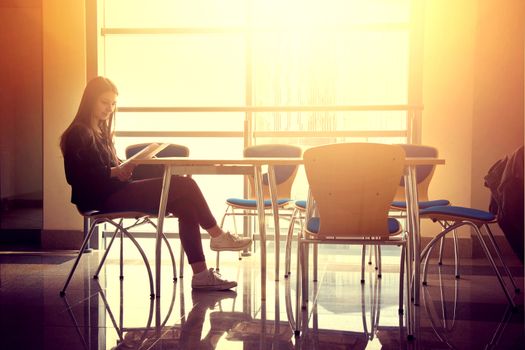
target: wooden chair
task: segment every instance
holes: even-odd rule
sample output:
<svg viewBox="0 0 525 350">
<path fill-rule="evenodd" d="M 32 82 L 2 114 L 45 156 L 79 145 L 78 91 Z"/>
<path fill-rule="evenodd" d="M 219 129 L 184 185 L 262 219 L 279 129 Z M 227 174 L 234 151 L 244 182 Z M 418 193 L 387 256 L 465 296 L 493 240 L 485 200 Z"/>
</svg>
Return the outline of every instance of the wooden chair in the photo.
<svg viewBox="0 0 525 350">
<path fill-rule="evenodd" d="M 409 263 L 406 251 L 406 236 L 397 220 L 387 216 L 404 168 L 405 153 L 402 146 L 367 143 L 341 143 L 310 148 L 304 152 L 305 169 L 310 189 L 307 207 L 305 224 L 298 241 L 298 265 L 300 269 L 300 277 L 298 272 L 297 284 L 296 335 L 300 332 L 300 312 L 305 312 L 308 316 L 308 248 L 310 244 L 325 244 L 392 245 L 401 247 L 400 260 L 399 313 L 403 313 L 403 281 L 407 286 L 407 306 L 410 301 L 409 278 L 404 278 L 404 266 Z M 410 312 L 406 313 L 408 328 L 411 332 L 411 319 Z M 316 210 L 312 210 L 314 201 Z"/>
</svg>

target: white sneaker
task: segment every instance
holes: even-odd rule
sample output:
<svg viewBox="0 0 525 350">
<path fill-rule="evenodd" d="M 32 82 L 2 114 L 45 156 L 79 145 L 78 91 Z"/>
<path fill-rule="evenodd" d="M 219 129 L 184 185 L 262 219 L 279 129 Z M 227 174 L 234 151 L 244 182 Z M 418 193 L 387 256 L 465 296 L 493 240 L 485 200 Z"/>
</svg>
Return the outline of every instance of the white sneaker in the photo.
<svg viewBox="0 0 525 350">
<path fill-rule="evenodd" d="M 216 251 L 239 251 L 249 247 L 252 241 L 250 237 L 241 237 L 235 234 L 231 234 L 230 232 L 226 232 L 216 237 L 212 237 L 210 240 L 210 246 L 211 250 Z"/>
<path fill-rule="evenodd" d="M 227 290 L 233 288 L 237 286 L 237 282 L 233 281 L 229 281 L 222 279 L 220 274 L 212 268 L 208 269 L 192 276 L 192 288 L 195 290 L 205 290 L 212 291 L 223 290 Z"/>
</svg>

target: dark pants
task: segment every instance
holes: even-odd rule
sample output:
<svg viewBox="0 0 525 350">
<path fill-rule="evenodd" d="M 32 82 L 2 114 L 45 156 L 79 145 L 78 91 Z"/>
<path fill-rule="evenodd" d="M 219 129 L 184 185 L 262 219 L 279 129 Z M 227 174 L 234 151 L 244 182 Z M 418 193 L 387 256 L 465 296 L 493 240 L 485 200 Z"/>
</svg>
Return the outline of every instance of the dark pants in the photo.
<svg viewBox="0 0 525 350">
<path fill-rule="evenodd" d="M 201 239 L 199 226 L 206 230 L 217 224 L 198 185 L 192 178 L 172 175 L 167 204 L 167 212 L 178 218 L 181 243 L 190 264 L 205 261 Z M 103 210 L 133 211 L 152 213 L 158 213 L 162 183 L 162 178 L 131 181 L 124 188 L 111 195 L 103 205 Z"/>
</svg>

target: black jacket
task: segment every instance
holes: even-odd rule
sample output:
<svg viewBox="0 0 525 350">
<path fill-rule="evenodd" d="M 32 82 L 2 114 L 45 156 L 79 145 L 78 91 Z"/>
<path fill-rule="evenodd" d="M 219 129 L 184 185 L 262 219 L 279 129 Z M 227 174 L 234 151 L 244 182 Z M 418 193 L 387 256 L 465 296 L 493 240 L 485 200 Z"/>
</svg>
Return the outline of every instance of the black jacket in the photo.
<svg viewBox="0 0 525 350">
<path fill-rule="evenodd" d="M 524 176 L 524 149 L 523 145 L 512 154 L 496 162 L 490 169 L 488 173 L 485 177 L 485 186 L 489 188 L 491 192 L 491 198 L 489 206 L 490 211 L 498 216 L 498 223 L 514 251 L 523 263 L 524 257 Z"/>
<path fill-rule="evenodd" d="M 85 126 L 78 124 L 71 128 L 65 138 L 64 157 L 64 163 L 66 178 L 72 189 L 71 202 L 77 205 L 78 209 L 83 211 L 99 209 L 104 202 L 111 194 L 125 186 L 126 183 L 114 178 L 110 178 L 110 168 L 117 165 L 111 159 L 110 154 L 106 152 L 100 152 L 94 142 L 91 131 Z"/>
</svg>

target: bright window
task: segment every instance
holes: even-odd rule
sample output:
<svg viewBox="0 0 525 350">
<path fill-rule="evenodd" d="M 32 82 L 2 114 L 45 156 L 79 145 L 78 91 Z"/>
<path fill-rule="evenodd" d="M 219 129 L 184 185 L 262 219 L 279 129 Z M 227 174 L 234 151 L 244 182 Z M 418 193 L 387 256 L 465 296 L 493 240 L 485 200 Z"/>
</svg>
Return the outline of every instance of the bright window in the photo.
<svg viewBox="0 0 525 350">
<path fill-rule="evenodd" d="M 402 143 L 418 132 L 412 128 L 412 119 L 418 117 L 420 109 L 409 102 L 410 79 L 411 25 L 414 19 L 413 0 L 148 0 L 99 0 L 97 4 L 98 50 L 98 74 L 107 76 L 116 83 L 120 91 L 117 130 L 117 148 L 122 156 L 126 144 L 151 141 L 174 142 L 188 146 L 192 155 L 220 156 L 225 155 L 241 155 L 244 145 L 264 143 L 294 143 L 307 147 L 323 143 L 348 141 Z M 242 178 L 234 176 L 223 176 L 220 181 L 215 177 L 199 176 L 198 180 L 216 216 L 220 218 L 223 212 L 225 198 L 243 194 Z M 295 197 L 304 198 L 306 191 L 304 178 L 299 177 L 294 186 Z"/>
</svg>

